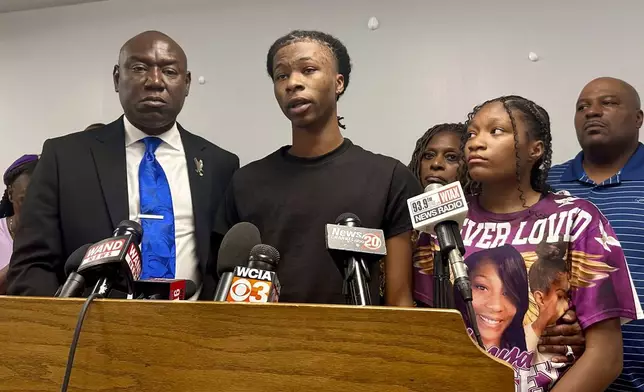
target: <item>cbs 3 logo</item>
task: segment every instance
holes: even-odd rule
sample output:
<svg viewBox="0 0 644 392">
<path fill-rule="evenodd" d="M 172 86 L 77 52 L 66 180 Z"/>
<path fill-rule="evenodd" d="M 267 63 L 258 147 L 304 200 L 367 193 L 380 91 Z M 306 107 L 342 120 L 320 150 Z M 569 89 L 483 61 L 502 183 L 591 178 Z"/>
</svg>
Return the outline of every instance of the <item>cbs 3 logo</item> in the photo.
<svg viewBox="0 0 644 392">
<path fill-rule="evenodd" d="M 272 283 L 270 282 L 241 278 L 233 282 L 229 294 L 234 302 L 268 302 L 268 297 Z"/>
</svg>

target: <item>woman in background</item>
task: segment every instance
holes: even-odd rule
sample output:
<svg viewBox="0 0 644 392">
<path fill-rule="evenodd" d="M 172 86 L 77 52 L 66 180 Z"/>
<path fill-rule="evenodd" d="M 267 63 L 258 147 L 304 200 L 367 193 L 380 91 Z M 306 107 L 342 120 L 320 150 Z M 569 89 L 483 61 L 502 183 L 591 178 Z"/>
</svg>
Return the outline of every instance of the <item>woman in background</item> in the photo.
<svg viewBox="0 0 644 392">
<path fill-rule="evenodd" d="M 462 161 L 461 145 L 461 139 L 465 132 L 464 124 L 460 123 L 446 123 L 436 125 L 429 129 L 417 142 L 408 167 L 419 181 L 424 188 L 431 183 L 439 183 L 443 185 L 456 181 L 458 177 L 459 168 Z"/>
<path fill-rule="evenodd" d="M 439 183 L 443 185 L 457 181 L 461 158 L 461 138 L 465 131 L 464 123 L 445 123 L 433 126 L 418 139 L 408 167 L 424 188 L 431 183 Z M 420 237 L 415 230 L 412 235 L 412 242 L 414 246 L 414 264 L 429 265 L 433 262 L 433 251 L 429 251 L 432 245 L 428 242 L 429 238 Z M 381 304 L 384 304 L 384 262 L 380 262 L 381 276 L 380 288 Z M 425 298 L 414 298 L 416 306 L 421 307 L 431 306 L 431 299 Z"/>
<path fill-rule="evenodd" d="M 13 250 L 13 241 L 19 221 L 22 206 L 30 180 L 31 176 L 39 159 L 38 155 L 24 155 L 14 162 L 5 172 L 3 178 L 6 188 L 0 203 L 0 294 L 5 294 L 6 290 L 6 281 L 8 266 Z"/>
<path fill-rule="evenodd" d="M 466 131 L 463 123 L 444 123 L 433 126 L 418 139 L 408 167 L 424 188 L 431 183 L 437 183 L 444 185 L 458 180 L 458 175 L 462 160 L 461 140 Z M 415 230 L 412 239 L 414 246 L 413 262 L 415 267 L 425 271 L 433 271 L 434 252 L 439 250 L 428 235 L 420 236 Z M 433 298 L 422 294 L 426 292 L 433 292 L 433 281 L 429 279 L 418 278 L 418 273 L 414 273 L 414 287 L 423 287 L 419 290 L 414 289 L 414 300 L 417 307 L 434 307 Z"/>
</svg>

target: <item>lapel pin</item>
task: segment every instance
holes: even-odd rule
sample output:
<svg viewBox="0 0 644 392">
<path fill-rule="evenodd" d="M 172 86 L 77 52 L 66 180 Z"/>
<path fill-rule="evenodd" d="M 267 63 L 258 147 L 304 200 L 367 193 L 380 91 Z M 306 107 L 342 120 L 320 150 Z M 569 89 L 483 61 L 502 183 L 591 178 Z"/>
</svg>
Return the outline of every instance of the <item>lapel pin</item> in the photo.
<svg viewBox="0 0 644 392">
<path fill-rule="evenodd" d="M 194 157 L 195 167 L 196 165 L 195 171 L 200 175 L 198 176 L 203 176 L 203 161 L 199 159 L 195 158 Z"/>
</svg>

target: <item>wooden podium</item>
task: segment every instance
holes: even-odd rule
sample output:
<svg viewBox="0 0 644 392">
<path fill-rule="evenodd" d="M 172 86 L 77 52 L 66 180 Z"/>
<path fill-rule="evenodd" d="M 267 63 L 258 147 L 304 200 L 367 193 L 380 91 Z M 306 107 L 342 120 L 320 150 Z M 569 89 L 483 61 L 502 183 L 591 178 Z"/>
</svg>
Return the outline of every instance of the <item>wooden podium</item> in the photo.
<svg viewBox="0 0 644 392">
<path fill-rule="evenodd" d="M 465 331 L 461 316 L 455 311 L 374 307 L 326 306 L 279 304 L 235 304 L 208 302 L 185 302 L 98 300 L 91 305 L 84 324 L 76 354 L 69 391 L 181 392 L 198 391 L 325 391 L 351 392 L 372 391 L 514 391 L 513 370 L 507 365 L 489 356 L 472 343 Z M 73 333 L 83 300 L 15 297 L 0 297 L 0 391 L 59 391 Z"/>
</svg>

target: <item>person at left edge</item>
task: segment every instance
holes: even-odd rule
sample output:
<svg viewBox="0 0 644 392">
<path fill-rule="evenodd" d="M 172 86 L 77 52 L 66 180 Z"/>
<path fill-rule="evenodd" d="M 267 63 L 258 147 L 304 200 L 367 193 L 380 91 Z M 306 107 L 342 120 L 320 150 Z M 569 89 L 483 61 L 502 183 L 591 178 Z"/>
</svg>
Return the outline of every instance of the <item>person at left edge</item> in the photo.
<svg viewBox="0 0 644 392">
<path fill-rule="evenodd" d="M 38 162 L 38 155 L 32 154 L 27 154 L 22 156 L 12 163 L 3 176 L 4 183 L 7 187 L 0 201 L 0 295 L 6 294 L 7 278 L 7 273 L 12 252 L 13 252 L 13 238 L 20 221 L 22 206 L 32 174 Z"/>
<path fill-rule="evenodd" d="M 364 227 L 383 229 L 386 240 L 387 254 L 385 258 L 385 296 L 387 305 L 412 306 L 411 284 L 412 228 L 406 200 L 423 191 L 408 169 L 397 160 L 367 151 L 343 137 L 337 113 L 337 102 L 348 86 L 351 68 L 350 58 L 346 48 L 336 37 L 317 31 L 292 31 L 275 42 L 267 53 L 267 71 L 273 82 L 274 93 L 280 108 L 291 123 L 292 145 L 283 147 L 264 158 L 240 169 L 234 176 L 219 213 L 216 228 L 222 234 L 233 225 L 242 221 L 251 222 L 259 228 L 264 242 L 277 248 L 282 256 L 277 272 L 282 287 L 279 302 L 322 303 L 346 303 L 342 292 L 343 278 L 325 246 L 325 224 L 334 222 L 344 212 L 354 213 L 360 218 Z M 379 296 L 378 262 L 371 265 L 371 302 L 377 305 Z"/>
<path fill-rule="evenodd" d="M 145 232 L 142 245 L 143 277 L 173 277 L 193 280 L 199 289 L 194 298 L 212 298 L 215 283 L 211 244 L 214 215 L 230 179 L 239 165 L 238 157 L 187 131 L 175 121 L 189 92 L 191 78 L 184 51 L 173 39 L 160 32 L 146 31 L 128 40 L 121 49 L 118 62 L 113 71 L 114 85 L 125 115 L 103 127 L 48 140 L 44 144 L 40 163 L 34 173 L 24 207 L 8 274 L 10 295 L 52 296 L 65 279 L 63 265 L 70 253 L 82 245 L 108 238 L 120 221 L 126 219 L 140 220 Z"/>
</svg>

